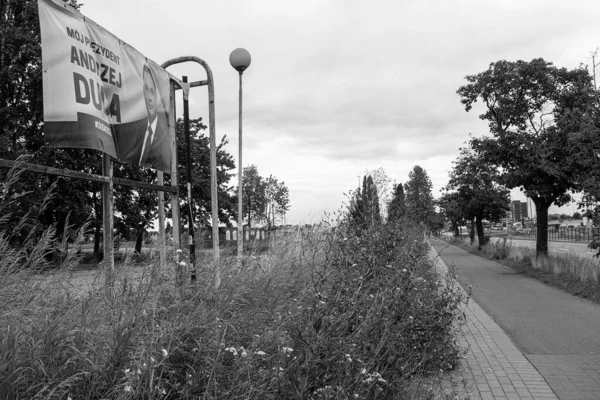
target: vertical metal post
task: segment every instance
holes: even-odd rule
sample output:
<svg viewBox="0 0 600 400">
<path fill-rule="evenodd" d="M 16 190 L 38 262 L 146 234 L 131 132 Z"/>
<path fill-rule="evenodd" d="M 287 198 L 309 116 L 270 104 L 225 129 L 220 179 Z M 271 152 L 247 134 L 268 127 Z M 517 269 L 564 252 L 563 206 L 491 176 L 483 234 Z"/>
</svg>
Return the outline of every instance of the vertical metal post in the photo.
<svg viewBox="0 0 600 400">
<path fill-rule="evenodd" d="M 220 258 L 219 239 L 218 197 L 217 166 L 215 121 L 214 88 L 214 82 L 212 72 L 206 63 L 201 63 L 206 70 L 208 81 L 209 107 L 209 122 L 210 144 L 211 178 L 211 204 L 212 224 L 213 246 L 213 263 L 214 289 L 218 291 L 221 281 L 219 259 Z"/>
<path fill-rule="evenodd" d="M 176 117 L 175 85 L 171 81 L 170 98 L 169 131 L 170 135 L 171 161 L 171 185 L 174 187 L 178 187 L 178 171 L 176 131 Z M 179 266 L 179 255 L 178 251 L 181 249 L 180 236 L 180 212 L 179 193 L 171 193 L 173 232 L 173 242 L 175 251 L 174 260 L 175 264 L 174 268 L 176 285 L 182 277 L 179 274 L 180 267 Z"/>
<path fill-rule="evenodd" d="M 243 234 L 243 177 L 242 150 L 242 76 L 243 72 L 241 70 L 239 73 L 239 155 L 238 166 L 239 170 L 238 175 L 238 212 L 237 255 L 238 268 L 242 266 L 243 252 L 243 243 L 244 239 Z"/>
<path fill-rule="evenodd" d="M 107 154 L 103 152 L 103 175 L 109 178 L 109 182 L 102 184 L 103 219 L 103 234 L 105 281 L 105 287 L 109 295 L 113 296 L 114 280 L 114 259 L 113 236 L 113 166 L 111 157 Z"/>
<path fill-rule="evenodd" d="M 159 220 L 158 218 L 159 226 L 158 231 L 159 241 L 159 265 L 161 270 L 163 270 L 165 266 L 166 260 L 166 238 L 165 219 L 164 196 L 164 192 L 159 190 L 158 195 L 158 204 Z M 164 183 L 164 175 L 163 171 L 157 170 L 157 183 L 162 186 Z"/>
<path fill-rule="evenodd" d="M 191 156 L 191 144 L 189 118 L 189 101 L 188 96 L 184 93 L 183 107 L 184 115 L 184 130 L 186 142 L 186 170 L 187 180 L 186 187 L 187 185 L 188 208 L 188 233 L 191 275 L 191 282 L 194 283 L 196 279 L 196 260 L 195 249 L 194 224 L 192 198 L 192 179 Z M 182 81 L 185 83 L 189 82 L 187 76 L 183 76 Z"/>
</svg>

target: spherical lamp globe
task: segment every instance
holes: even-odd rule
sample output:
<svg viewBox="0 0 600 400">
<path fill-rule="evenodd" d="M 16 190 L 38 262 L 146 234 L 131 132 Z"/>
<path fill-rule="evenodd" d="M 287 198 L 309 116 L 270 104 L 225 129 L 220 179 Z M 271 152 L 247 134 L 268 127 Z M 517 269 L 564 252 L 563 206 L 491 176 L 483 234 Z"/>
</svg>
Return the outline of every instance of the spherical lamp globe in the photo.
<svg viewBox="0 0 600 400">
<path fill-rule="evenodd" d="M 242 48 L 237 48 L 231 52 L 229 59 L 230 63 L 234 69 L 241 73 L 247 69 L 251 63 L 251 58 L 250 54 L 246 49 Z"/>
</svg>

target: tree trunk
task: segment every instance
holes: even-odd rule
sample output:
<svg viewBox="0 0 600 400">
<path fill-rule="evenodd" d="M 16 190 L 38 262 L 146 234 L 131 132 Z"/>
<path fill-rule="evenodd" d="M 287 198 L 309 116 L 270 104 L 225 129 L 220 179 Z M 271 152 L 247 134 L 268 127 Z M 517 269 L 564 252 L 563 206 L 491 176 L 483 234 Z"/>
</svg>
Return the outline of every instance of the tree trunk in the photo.
<svg viewBox="0 0 600 400">
<path fill-rule="evenodd" d="M 99 220 L 97 220 L 95 224 L 94 235 L 94 247 L 93 254 L 95 262 L 98 263 L 102 260 L 102 256 L 100 252 L 100 238 L 101 224 Z"/>
<path fill-rule="evenodd" d="M 473 217 L 470 222 L 471 222 L 470 237 L 470 244 L 473 245 L 475 238 L 475 220 Z"/>
<path fill-rule="evenodd" d="M 548 210 L 552 202 L 547 202 L 542 199 L 538 198 L 532 198 L 536 207 L 537 234 L 536 237 L 536 256 L 541 256 L 539 255 L 548 256 Z"/>
<path fill-rule="evenodd" d="M 456 223 L 452 223 L 452 228 L 454 236 L 455 237 L 459 237 L 460 235 L 459 229 L 459 225 Z"/>
<path fill-rule="evenodd" d="M 483 224 L 483 220 L 482 216 L 476 216 L 475 224 L 476 224 L 477 235 L 478 239 L 478 250 L 481 250 L 482 246 L 485 244 L 485 240 Z"/>
<path fill-rule="evenodd" d="M 141 254 L 145 229 L 142 227 L 138 232 L 138 234 L 136 238 L 135 248 L 135 252 L 139 254 Z"/>
</svg>

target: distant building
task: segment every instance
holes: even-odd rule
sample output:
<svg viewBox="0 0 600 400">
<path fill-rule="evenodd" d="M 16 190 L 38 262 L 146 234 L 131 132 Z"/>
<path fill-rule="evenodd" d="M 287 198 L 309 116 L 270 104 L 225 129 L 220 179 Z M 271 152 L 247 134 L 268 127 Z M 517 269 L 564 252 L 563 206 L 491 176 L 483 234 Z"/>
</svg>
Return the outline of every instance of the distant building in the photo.
<svg viewBox="0 0 600 400">
<path fill-rule="evenodd" d="M 512 217 L 514 222 L 521 221 L 525 219 L 529 218 L 528 211 L 528 207 L 526 202 L 522 202 L 517 200 L 515 200 L 510 205 Z"/>
</svg>

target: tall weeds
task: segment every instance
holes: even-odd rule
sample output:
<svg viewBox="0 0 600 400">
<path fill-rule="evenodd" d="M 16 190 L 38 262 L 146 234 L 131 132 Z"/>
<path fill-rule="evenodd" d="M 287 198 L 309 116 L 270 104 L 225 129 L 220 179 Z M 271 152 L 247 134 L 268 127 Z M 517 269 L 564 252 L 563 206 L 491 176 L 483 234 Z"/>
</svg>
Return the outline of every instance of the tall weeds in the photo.
<svg viewBox="0 0 600 400">
<path fill-rule="evenodd" d="M 414 388 L 418 377 L 431 377 L 456 365 L 459 354 L 453 331 L 460 301 L 449 285 L 444 286 L 436 275 L 420 230 L 401 225 L 377 225 L 357 234 L 340 220 L 334 227 L 300 230 L 291 235 L 278 236 L 264 253 L 248 255 L 240 269 L 235 258 L 221 258 L 222 286 L 217 293 L 212 289 L 211 264 L 199 265 L 197 283 L 176 288 L 168 271 L 149 274 L 156 266 L 146 265 L 143 278 L 133 281 L 124 273 L 133 265 L 119 265 L 114 298 L 93 288 L 81 295 L 63 283 L 69 274 L 60 274 L 78 262 L 69 258 L 60 271 L 48 278 L 34 272 L 47 264 L 45 255 L 67 242 L 58 242 L 52 230 L 39 231 L 29 245 L 21 249 L 12 246 L 6 231 L 0 237 L 0 399 L 344 399 L 348 398 L 377 399 L 427 398 L 433 394 L 427 387 Z M 35 216 L 25 215 L 22 225 L 35 225 Z"/>
</svg>

